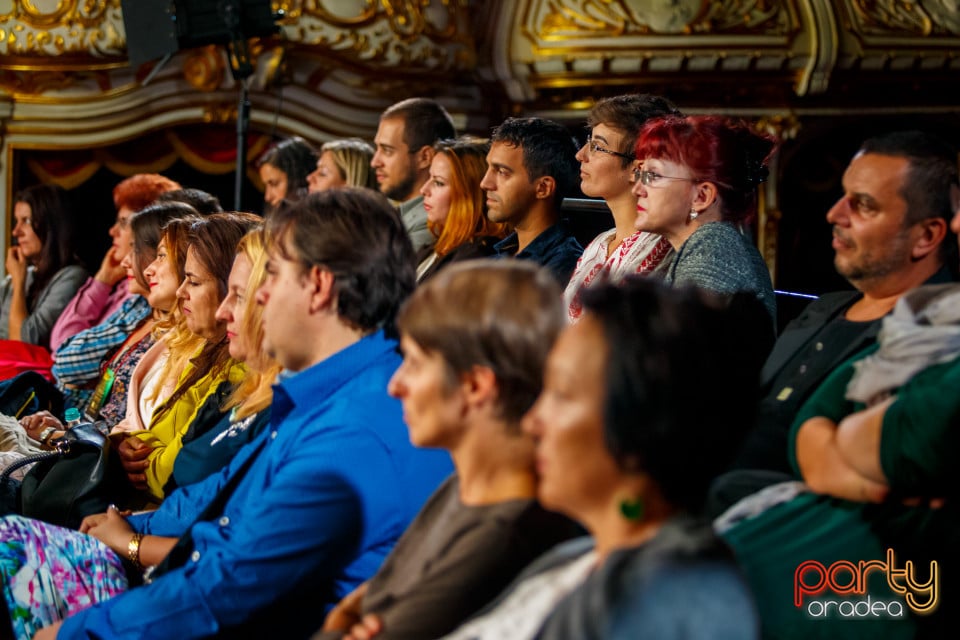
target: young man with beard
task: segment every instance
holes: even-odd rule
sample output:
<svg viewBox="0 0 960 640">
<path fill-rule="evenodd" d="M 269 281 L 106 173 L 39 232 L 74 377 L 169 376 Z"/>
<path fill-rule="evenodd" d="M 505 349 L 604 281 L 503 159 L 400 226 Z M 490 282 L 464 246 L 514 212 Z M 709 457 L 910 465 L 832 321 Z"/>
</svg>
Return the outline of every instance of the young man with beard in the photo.
<svg viewBox="0 0 960 640">
<path fill-rule="evenodd" d="M 370 164 L 375 171 L 380 191 L 399 205 L 401 217 L 413 244 L 416 253 L 425 247 L 432 246 L 435 239 L 427 227 L 427 218 L 420 189 L 428 180 L 431 163 L 435 153 L 433 146 L 438 140 L 455 138 L 456 132 L 451 117 L 439 103 L 427 98 L 411 98 L 392 105 L 382 113 L 374 142 L 376 149 Z"/>
</svg>

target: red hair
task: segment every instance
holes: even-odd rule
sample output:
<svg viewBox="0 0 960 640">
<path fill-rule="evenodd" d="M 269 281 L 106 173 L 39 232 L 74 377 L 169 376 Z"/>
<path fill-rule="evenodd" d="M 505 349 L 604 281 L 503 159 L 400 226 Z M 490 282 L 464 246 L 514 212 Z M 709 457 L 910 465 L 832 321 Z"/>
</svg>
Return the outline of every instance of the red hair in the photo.
<svg viewBox="0 0 960 640">
<path fill-rule="evenodd" d="M 757 132 L 742 121 L 736 121 L 717 116 L 696 116 L 680 117 L 670 116 L 649 121 L 641 131 L 636 148 L 636 157 L 640 160 L 648 158 L 667 160 L 687 167 L 697 181 L 709 182 L 717 186 L 722 218 L 731 222 L 742 223 L 750 222 L 756 213 L 758 185 L 766 179 L 768 172 L 766 165 L 776 146 L 775 139 L 771 136 Z"/>
<path fill-rule="evenodd" d="M 466 137 L 454 140 L 443 140 L 433 147 L 448 158 L 452 168 L 450 183 L 451 191 L 450 208 L 446 219 L 442 225 L 427 223 L 436 237 L 435 252 L 442 257 L 464 244 L 480 237 L 486 236 L 505 237 L 507 230 L 506 225 L 489 221 L 485 213 L 485 195 L 479 186 L 487 169 L 486 156 L 490 144 L 485 140 Z"/>
<path fill-rule="evenodd" d="M 120 182 L 113 190 L 114 203 L 117 210 L 125 207 L 134 212 L 138 212 L 153 203 L 160 194 L 170 191 L 181 189 L 181 185 L 176 182 L 158 174 L 137 174 Z"/>
</svg>

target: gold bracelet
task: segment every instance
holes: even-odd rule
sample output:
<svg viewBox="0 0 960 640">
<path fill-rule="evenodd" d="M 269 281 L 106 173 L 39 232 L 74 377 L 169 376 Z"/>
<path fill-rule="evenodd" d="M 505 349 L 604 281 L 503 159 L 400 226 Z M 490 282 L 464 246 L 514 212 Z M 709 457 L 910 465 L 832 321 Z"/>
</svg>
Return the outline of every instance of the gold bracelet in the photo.
<svg viewBox="0 0 960 640">
<path fill-rule="evenodd" d="M 139 533 L 134 533 L 128 544 L 128 559 L 138 570 L 142 570 L 143 566 L 140 561 L 140 544 L 145 534 Z"/>
</svg>

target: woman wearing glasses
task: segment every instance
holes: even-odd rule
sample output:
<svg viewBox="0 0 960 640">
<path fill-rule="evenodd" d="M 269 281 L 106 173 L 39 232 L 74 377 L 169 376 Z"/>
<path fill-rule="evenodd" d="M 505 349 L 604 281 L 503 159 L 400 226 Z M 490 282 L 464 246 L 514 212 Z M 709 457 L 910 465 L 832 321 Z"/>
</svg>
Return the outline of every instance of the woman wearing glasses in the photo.
<svg viewBox="0 0 960 640">
<path fill-rule="evenodd" d="M 663 235 L 675 251 L 671 260 L 663 262 L 656 271 L 671 285 L 691 285 L 722 293 L 750 290 L 763 303 L 773 320 L 775 316 L 775 301 L 769 272 L 757 249 L 741 230 L 756 214 L 758 185 L 768 176 L 766 163 L 774 148 L 773 140 L 750 129 L 745 124 L 714 116 L 693 116 L 685 118 L 671 117 L 649 122 L 641 132 L 635 153 L 643 167 L 634 172 L 633 194 L 637 197 L 635 228 Z"/>
<path fill-rule="evenodd" d="M 582 312 L 580 294 L 583 288 L 602 280 L 618 282 L 628 275 L 650 273 L 673 249 L 660 235 L 635 228 L 636 198 L 632 193 L 632 175 L 638 164 L 633 153 L 640 130 L 649 119 L 680 114 L 667 99 L 650 95 L 631 94 L 604 99 L 597 103 L 588 116 L 587 123 L 590 131 L 585 144 L 576 155 L 580 164 L 581 191 L 588 196 L 604 199 L 614 217 L 615 227 L 597 236 L 585 249 L 565 290 L 564 299 L 570 322 L 577 322 Z"/>
</svg>

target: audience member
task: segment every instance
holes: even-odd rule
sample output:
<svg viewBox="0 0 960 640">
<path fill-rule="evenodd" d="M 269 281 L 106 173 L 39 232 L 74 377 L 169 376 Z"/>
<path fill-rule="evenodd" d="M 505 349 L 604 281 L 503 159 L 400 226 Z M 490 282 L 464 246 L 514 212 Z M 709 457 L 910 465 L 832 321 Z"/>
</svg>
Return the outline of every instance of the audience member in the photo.
<svg viewBox="0 0 960 640">
<path fill-rule="evenodd" d="M 140 360 L 131 376 L 126 416 L 114 427 L 112 434 L 145 430 L 149 427 L 154 410 L 173 393 L 176 383 L 188 361 L 202 346 L 204 340 L 187 329 L 183 315 L 178 304 L 177 291 L 185 276 L 185 264 L 190 227 L 197 217 L 191 214 L 169 220 L 163 225 L 155 259 L 143 271 L 149 288 L 148 301 L 154 309 L 168 305 L 169 311 L 156 319 L 154 333 L 157 341 Z M 119 447 L 122 457 L 124 446 L 122 442 Z"/>
<path fill-rule="evenodd" d="M 131 216 L 151 204 L 163 193 L 181 188 L 179 184 L 159 174 L 137 174 L 120 182 L 113 190 L 113 199 L 116 210 L 116 221 L 109 229 L 112 245 L 105 255 L 96 273 L 86 281 L 66 307 L 54 326 L 51 335 L 51 350 L 55 351 L 69 338 L 80 332 L 100 324 L 118 310 L 131 295 L 126 280 L 127 272 L 122 265 L 124 258 L 128 255 L 132 241 L 129 223 Z"/>
<path fill-rule="evenodd" d="M 298 200 L 307 194 L 307 176 L 314 170 L 318 157 L 312 146 L 300 137 L 295 136 L 281 141 L 267 149 L 261 156 L 257 163 L 260 178 L 264 186 L 265 214 L 270 216 L 283 200 Z"/>
<path fill-rule="evenodd" d="M 433 146 L 438 140 L 455 138 L 456 134 L 452 119 L 445 109 L 436 101 L 426 98 L 411 98 L 395 104 L 385 110 L 381 116 L 375 139 L 376 149 L 371 161 L 380 191 L 399 205 L 400 214 L 416 252 L 433 245 L 434 238 L 427 227 L 427 216 L 419 190 L 428 179 L 432 159 L 435 153 Z"/>
<path fill-rule="evenodd" d="M 867 140 L 849 164 L 843 178 L 844 194 L 827 214 L 827 221 L 832 224 L 836 268 L 857 290 L 823 295 L 785 328 L 762 370 L 758 424 L 750 433 L 735 466 L 788 473 L 787 432 L 802 403 L 836 366 L 874 341 L 881 320 L 904 293 L 924 283 L 944 283 L 953 279 L 946 263 L 953 241 L 946 242 L 951 211 L 950 188 L 958 182 L 956 151 L 930 135 L 917 132 L 897 132 Z"/>
<path fill-rule="evenodd" d="M 759 626 L 751 595 L 725 546 L 713 535 L 709 522 L 699 516 L 710 480 L 729 463 L 754 406 L 743 389 L 753 384 L 761 360 L 737 314 L 731 314 L 714 295 L 691 290 L 671 290 L 654 280 L 634 277 L 621 286 L 599 285 L 585 290 L 582 320 L 564 330 L 548 357 L 543 391 L 523 423 L 526 431 L 535 437 L 539 502 L 581 522 L 591 535 L 557 547 L 528 568 L 492 606 L 445 638 L 483 638 L 756 638 Z M 693 379 L 710 381 L 699 388 L 697 402 L 690 402 L 687 383 Z"/>
<path fill-rule="evenodd" d="M 577 174 L 574 141 L 565 129 L 557 123 L 539 118 L 509 118 L 493 131 L 491 148 L 487 158 L 488 169 L 480 185 L 486 193 L 487 215 L 492 222 L 510 224 L 515 232 L 494 246 L 498 255 L 533 260 L 551 271 L 562 286 L 566 285 L 583 249 L 572 235 L 558 222 L 561 202 L 573 189 Z"/>
<path fill-rule="evenodd" d="M 86 271 L 78 263 L 74 248 L 76 219 L 64 189 L 53 185 L 36 185 L 17 193 L 14 198 L 14 221 L 13 237 L 17 245 L 8 248 L 5 265 L 7 275 L 0 289 L 0 339 L 17 340 L 49 348 L 51 332 L 57 319 L 87 277 Z"/>
<path fill-rule="evenodd" d="M 576 155 L 580 165 L 581 190 L 586 196 L 604 199 L 614 219 L 615 227 L 598 235 L 585 249 L 564 292 L 570 322 L 578 320 L 582 311 L 579 295 L 580 291 L 594 282 L 607 281 L 615 283 L 622 281 L 627 275 L 651 273 L 673 250 L 668 240 L 654 233 L 636 229 L 637 199 L 632 193 L 633 173 L 640 165 L 635 156 L 636 143 L 641 128 L 649 119 L 681 113 L 666 99 L 648 94 L 630 94 L 600 100 L 591 110 L 587 119 L 589 131 L 586 142 Z"/>
<path fill-rule="evenodd" d="M 662 262 L 657 271 L 671 285 L 692 285 L 722 293 L 751 290 L 767 308 L 773 328 L 777 313 L 769 270 L 753 243 L 745 237 L 743 226 L 756 215 L 758 187 L 767 177 L 766 163 L 774 147 L 773 140 L 752 130 L 745 125 L 714 116 L 663 117 L 648 123 L 641 132 L 636 152 L 643 168 L 635 172 L 634 195 L 638 196 L 636 228 L 661 235 L 669 241 L 675 252 L 671 260 Z"/>
<path fill-rule="evenodd" d="M 443 267 L 457 261 L 494 255 L 493 245 L 506 235 L 507 226 L 489 221 L 485 214 L 483 193 L 479 185 L 487 169 L 486 155 L 489 151 L 489 143 L 483 140 L 466 137 L 456 140 L 445 140 L 436 144 L 430 171 L 430 178 L 421 189 L 424 208 L 427 212 L 427 224 L 436 241 L 433 247 L 422 250 L 418 255 L 417 279 L 419 283 L 429 278 Z"/>
<path fill-rule="evenodd" d="M 521 430 L 520 421 L 540 391 L 546 354 L 564 323 L 558 286 L 548 272 L 526 262 L 474 261 L 448 268 L 418 288 L 400 313 L 399 324 L 404 362 L 390 381 L 390 393 L 401 400 L 411 439 L 416 446 L 449 449 L 456 471 L 428 501 L 374 577 L 349 595 L 328 615 L 321 638 L 337 638 L 364 619 L 356 633 L 376 624 L 387 638 L 435 638 L 448 632 L 496 596 L 526 565 L 550 547 L 576 533 L 573 523 L 544 509 L 537 504 L 533 440 Z"/>
<path fill-rule="evenodd" d="M 314 171 L 307 176 L 309 193 L 315 193 L 336 187 L 351 186 L 377 189 L 376 175 L 371 166 L 374 150 L 370 144 L 358 138 L 351 138 L 331 141 L 322 145 L 320 155 Z"/>
<path fill-rule="evenodd" d="M 315 628 L 317 617 L 375 573 L 399 535 L 452 468 L 447 453 L 414 450 L 403 427 L 399 403 L 386 395 L 387 382 L 399 364 L 396 341 L 388 336 L 398 306 L 414 287 L 413 251 L 400 221 L 385 198 L 365 190 L 338 189 L 307 197 L 268 221 L 268 276 L 256 297 L 263 307 L 264 345 L 290 373 L 276 385 L 270 427 L 238 454 L 226 471 L 170 495 L 156 511 L 128 516 L 129 528 L 114 550 L 90 543 L 90 537 L 19 518 L 0 519 L 5 548 L 14 550 L 16 561 L 4 561 L 3 588 L 26 635 L 45 625 L 37 637 L 66 638 L 152 632 L 179 637 L 300 636 Z M 96 585 L 69 583 L 70 594 L 49 607 L 13 599 L 10 579 L 26 562 L 38 584 L 56 585 L 48 571 L 80 563 L 97 576 Z M 102 597 L 126 588 L 118 555 L 150 564 L 164 562 L 153 571 L 150 583 L 102 602 Z M 112 510 L 87 520 L 83 529 L 95 536 L 100 525 L 120 515 Z M 170 553 L 158 537 L 180 538 Z M 48 561 L 33 566 L 39 548 Z"/>
</svg>

